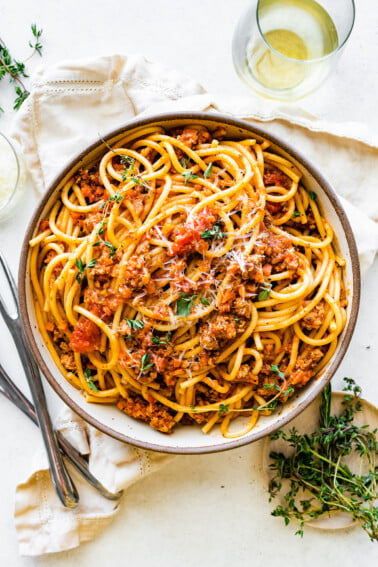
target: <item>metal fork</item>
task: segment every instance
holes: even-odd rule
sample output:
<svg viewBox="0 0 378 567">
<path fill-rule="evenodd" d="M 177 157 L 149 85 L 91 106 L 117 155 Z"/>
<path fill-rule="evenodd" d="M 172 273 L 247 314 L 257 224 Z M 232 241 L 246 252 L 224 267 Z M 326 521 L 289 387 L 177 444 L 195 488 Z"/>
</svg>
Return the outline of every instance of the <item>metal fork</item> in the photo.
<svg viewBox="0 0 378 567">
<path fill-rule="evenodd" d="M 0 391 L 40 427 L 49 463 L 52 479 L 57 493 L 63 505 L 69 508 L 75 508 L 80 500 L 75 486 L 67 471 L 62 458 L 62 453 L 65 454 L 91 485 L 101 492 L 104 497 L 115 501 L 121 496 L 122 491 L 115 494 L 110 492 L 90 473 L 87 462 L 80 453 L 69 444 L 60 433 L 53 430 L 51 419 L 48 410 L 40 373 L 27 344 L 21 320 L 16 292 L 17 288 L 8 266 L 0 251 L 0 265 L 6 278 L 14 301 L 16 312 L 13 316 L 9 312 L 0 294 L 0 312 L 10 332 L 19 354 L 34 402 L 34 407 L 12 381 L 0 364 Z"/>
</svg>

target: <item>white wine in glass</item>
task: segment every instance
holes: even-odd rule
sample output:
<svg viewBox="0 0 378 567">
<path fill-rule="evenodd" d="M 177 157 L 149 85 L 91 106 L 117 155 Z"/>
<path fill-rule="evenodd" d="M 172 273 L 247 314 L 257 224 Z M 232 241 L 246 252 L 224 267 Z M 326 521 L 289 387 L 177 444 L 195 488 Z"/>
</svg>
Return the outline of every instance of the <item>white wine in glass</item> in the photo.
<svg viewBox="0 0 378 567">
<path fill-rule="evenodd" d="M 318 0 L 259 0 L 256 6 L 251 8 L 240 22 L 234 36 L 233 53 L 236 70 L 247 84 L 264 95 L 278 98 L 293 99 L 303 96 L 318 86 L 327 75 L 335 62 L 335 56 L 344 44 L 351 31 L 354 19 L 354 7 L 353 0 Z M 353 6 L 352 12 L 347 16 L 346 6 Z M 344 10 L 339 18 L 338 11 L 343 5 Z M 344 21 L 344 28 L 340 25 Z"/>
</svg>

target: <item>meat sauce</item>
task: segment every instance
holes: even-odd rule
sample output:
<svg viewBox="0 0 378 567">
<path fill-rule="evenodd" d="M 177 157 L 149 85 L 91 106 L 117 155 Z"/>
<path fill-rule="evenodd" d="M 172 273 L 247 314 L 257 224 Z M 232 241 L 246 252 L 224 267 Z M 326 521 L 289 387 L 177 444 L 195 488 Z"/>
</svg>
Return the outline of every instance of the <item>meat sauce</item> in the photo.
<svg viewBox="0 0 378 567">
<path fill-rule="evenodd" d="M 203 248 L 205 246 L 205 242 L 201 240 L 201 236 L 204 231 L 213 227 L 217 219 L 216 212 L 208 208 L 204 208 L 188 222 L 182 227 L 178 227 L 172 232 L 173 242 L 171 249 L 173 255 L 181 255 L 188 254 L 195 251 L 200 251 L 200 244 Z"/>
<path fill-rule="evenodd" d="M 98 349 L 100 345 L 101 333 L 97 325 L 90 320 L 83 316 L 80 317 L 74 328 L 74 330 L 71 336 L 69 344 L 70 348 L 75 352 L 81 353 L 83 354 L 92 352 Z"/>
<path fill-rule="evenodd" d="M 237 247 L 214 264 L 204 254 L 213 243 L 204 236 L 205 231 L 218 230 L 220 244 L 225 242 L 220 214 L 216 206 L 207 206 L 193 215 L 189 214 L 181 224 L 173 222 L 163 234 L 152 228 L 139 242 L 125 264 L 121 266 L 122 250 L 112 250 L 110 243 L 106 241 L 107 229 L 104 224 L 94 251 L 95 263 L 91 266 L 92 286 L 85 286 L 85 272 L 81 300 L 87 310 L 109 325 L 118 307 L 139 300 L 153 307 L 154 299 L 157 304 L 161 294 L 173 294 L 195 298 L 208 289 L 216 296 L 217 305 L 207 318 L 198 322 L 197 334 L 201 351 L 192 363 L 177 353 L 170 342 L 170 333 L 156 332 L 148 317 L 143 317 L 143 326 L 133 328 L 127 319 L 122 319 L 115 331 L 122 339 L 125 350 L 121 350 L 118 363 L 124 368 L 132 368 L 139 383 L 145 386 L 158 381 L 162 395 L 173 398 L 177 381 L 191 372 L 215 364 L 220 354 L 247 329 L 254 308 L 253 302 L 260 301 L 259 293 L 267 291 L 265 299 L 269 297 L 269 276 L 282 272 L 286 273 L 285 283 L 297 283 L 301 267 L 300 257 L 289 238 L 272 231 L 272 219 L 283 214 L 286 204 L 266 202 L 267 213 L 261 223 L 253 251 L 244 256 Z M 64 337 L 64 330 L 59 330 L 50 322 L 45 328 L 53 334 L 60 349 L 60 359 L 66 369 L 74 373 L 76 367 L 74 352 L 83 355 L 83 362 L 89 364 L 86 355 L 100 350 L 101 332 L 95 323 L 81 315 L 74 326 L 69 342 Z M 266 396 L 265 384 L 276 384 L 277 375 L 272 370 L 273 362 L 279 353 L 283 366 L 288 365 L 292 338 L 283 341 L 279 351 L 265 339 L 263 346 L 264 364 L 257 375 L 252 372 L 254 364 L 249 360 L 243 361 L 230 387 L 231 393 L 240 384 L 252 384 L 260 395 Z M 135 418 L 146 422 L 159 431 L 169 434 L 176 424 L 175 412 L 159 403 L 151 395 L 145 399 L 128 390 L 127 397 L 119 399 L 117 405 L 120 410 Z M 284 387 L 301 387 L 309 381 L 324 353 L 324 349 L 304 346 Z M 88 204 L 96 203 L 107 199 L 108 195 L 97 172 L 83 169 L 75 180 Z M 212 133 L 200 128 L 182 127 L 170 133 L 190 149 L 194 149 L 200 144 L 211 144 L 214 138 L 221 139 L 225 134 L 224 128 Z M 71 212 L 75 225 L 80 227 L 80 236 L 90 234 L 103 219 L 103 210 L 100 205 L 91 209 L 90 213 Z M 266 187 L 278 186 L 290 189 L 293 181 L 277 167 L 267 163 L 263 178 Z M 145 187 L 137 185 L 129 191 L 127 196 L 136 214 L 142 214 L 149 197 Z M 302 325 L 308 331 L 321 328 L 326 311 L 324 302 L 320 302 L 303 320 Z M 201 404 L 219 400 L 219 395 L 202 383 L 197 391 Z M 151 238 L 165 238 L 169 244 L 156 258 L 150 254 L 149 242 Z M 194 259 L 202 267 L 200 277 L 193 281 L 188 276 L 188 269 Z M 146 159 L 160 159 L 160 154 L 151 148 L 143 148 L 143 154 Z M 121 161 L 115 157 L 113 166 L 118 173 L 125 171 Z M 208 416 L 200 413 L 191 419 L 202 424 Z M 229 186 L 228 180 L 219 177 L 216 187 Z M 40 231 L 49 230 L 49 220 L 41 220 Z M 159 305 L 161 317 L 169 314 L 168 306 Z M 46 256 L 46 264 L 57 254 L 51 250 Z M 56 278 L 62 267 L 59 263 L 53 271 Z M 120 285 L 114 290 L 113 279 L 119 277 Z M 159 195 L 164 184 L 159 183 L 154 189 Z M 106 205 L 108 214 L 114 205 L 114 201 Z M 230 278 L 231 284 L 222 288 L 222 283 Z M 177 156 L 181 160 L 181 149 L 175 148 Z M 253 202 L 249 212 L 253 214 Z M 206 299 L 202 306 L 210 304 Z"/>
</svg>

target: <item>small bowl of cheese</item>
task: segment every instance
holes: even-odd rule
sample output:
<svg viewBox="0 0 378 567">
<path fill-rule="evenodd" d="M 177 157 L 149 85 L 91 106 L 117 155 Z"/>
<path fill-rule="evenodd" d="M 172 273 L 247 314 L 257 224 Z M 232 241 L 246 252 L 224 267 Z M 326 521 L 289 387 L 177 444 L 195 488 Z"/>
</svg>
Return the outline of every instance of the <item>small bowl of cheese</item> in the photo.
<svg viewBox="0 0 378 567">
<path fill-rule="evenodd" d="M 12 202 L 20 179 L 20 164 L 18 156 L 14 147 L 7 137 L 2 133 L 0 131 L 0 219 L 7 213 Z"/>
</svg>

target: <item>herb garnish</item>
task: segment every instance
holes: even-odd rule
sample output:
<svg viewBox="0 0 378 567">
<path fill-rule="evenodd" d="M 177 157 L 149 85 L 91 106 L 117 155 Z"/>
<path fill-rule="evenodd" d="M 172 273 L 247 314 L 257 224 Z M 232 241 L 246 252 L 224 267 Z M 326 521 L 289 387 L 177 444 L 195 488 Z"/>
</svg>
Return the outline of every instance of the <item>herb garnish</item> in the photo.
<svg viewBox="0 0 378 567">
<path fill-rule="evenodd" d="M 205 306 L 209 306 L 210 304 L 210 302 L 206 299 L 203 297 L 200 298 L 200 303 Z"/>
<path fill-rule="evenodd" d="M 278 393 L 272 398 L 263 404 L 258 406 L 254 406 L 252 409 L 256 411 L 272 411 L 276 409 L 281 397 L 287 397 L 294 392 L 293 387 L 285 380 L 282 386 L 275 383 L 268 383 L 264 384 L 264 389 L 269 390 L 274 390 Z M 272 365 L 271 368 L 273 372 L 278 374 L 281 379 L 285 379 L 284 373 L 279 371 L 277 365 Z"/>
<path fill-rule="evenodd" d="M 145 327 L 145 323 L 141 320 L 135 319 L 126 319 L 126 321 L 129 327 L 133 330 L 141 329 Z"/>
<path fill-rule="evenodd" d="M 309 195 L 312 200 L 316 200 L 317 199 L 317 195 L 314 191 L 310 191 L 309 194 Z"/>
<path fill-rule="evenodd" d="M 263 301 L 269 298 L 270 296 L 272 285 L 268 282 L 264 282 L 260 287 L 261 290 L 258 295 L 258 301 Z"/>
<path fill-rule="evenodd" d="M 123 155 L 121 156 L 120 157 L 120 161 L 123 166 L 124 170 L 122 174 L 122 182 L 126 182 L 129 172 L 130 172 L 134 171 L 135 159 L 129 156 Z"/>
<path fill-rule="evenodd" d="M 223 417 L 229 410 L 229 404 L 226 404 L 220 403 L 219 406 L 218 416 L 221 417 Z"/>
<path fill-rule="evenodd" d="M 150 369 L 150 368 L 154 366 L 154 364 L 153 363 L 149 363 L 149 353 L 145 353 L 142 357 L 141 360 L 140 373 L 143 373 Z"/>
<path fill-rule="evenodd" d="M 289 456 L 272 451 L 270 455 L 273 462 L 269 467 L 276 473 L 269 486 L 270 501 L 282 490 L 282 481 L 287 479 L 290 487 L 284 497 L 285 503 L 274 508 L 272 515 L 283 518 L 286 526 L 293 519 L 299 521 L 300 525 L 296 533 L 302 537 L 305 522 L 333 512 L 342 511 L 350 514 L 367 533 L 372 541 L 378 540 L 378 509 L 375 503 L 377 496 L 376 492 L 377 472 L 375 463 L 378 452 L 378 444 L 376 438 L 376 429 L 372 430 L 367 426 L 359 426 L 353 423 L 355 414 L 361 410 L 360 396 L 361 390 L 351 378 L 343 378 L 347 382 L 341 415 L 331 415 L 331 384 L 327 385 L 323 391 L 319 415 L 319 427 L 310 434 L 301 434 L 294 428 L 287 433 L 279 431 L 271 435 L 272 440 L 280 438 L 287 442 L 294 450 Z M 356 453 L 360 458 L 359 473 L 352 472 L 343 457 Z M 297 495 L 305 491 L 311 497 L 297 501 Z"/>
<path fill-rule="evenodd" d="M 119 191 L 114 194 L 115 195 L 110 196 L 107 200 L 102 203 L 99 208 L 101 210 L 105 207 L 110 203 L 112 202 L 117 203 L 121 202 L 124 198 L 120 191 Z"/>
<path fill-rule="evenodd" d="M 18 110 L 29 95 L 30 93 L 26 88 L 21 78 L 27 78 L 27 76 L 25 64 L 27 60 L 23 62 L 18 61 L 12 56 L 4 43 L 0 39 L 0 80 L 8 75 L 10 83 L 13 83 L 16 96 L 13 107 L 14 110 Z M 41 56 L 42 44 L 39 42 L 42 34 L 42 29 L 38 30 L 36 24 L 32 24 L 31 28 L 33 36 L 33 40 L 29 41 L 29 47 L 33 50 L 28 59 L 37 53 Z M 4 111 L 0 106 L 0 111 Z"/>
<path fill-rule="evenodd" d="M 180 292 L 180 296 L 182 296 L 176 302 L 176 314 L 180 317 L 185 317 L 189 315 L 190 315 L 192 307 L 194 304 L 195 299 L 197 299 L 198 295 L 189 296 L 187 293 Z"/>
<path fill-rule="evenodd" d="M 93 381 L 93 376 L 92 378 L 91 370 L 88 368 L 87 367 L 84 371 L 84 376 L 89 387 L 89 388 L 95 392 L 98 392 L 98 388 L 96 386 Z"/>
<path fill-rule="evenodd" d="M 221 232 L 220 225 L 216 222 L 211 229 L 207 229 L 201 233 L 201 238 L 206 240 L 207 239 L 217 238 L 220 239 L 227 235 L 224 234 L 226 233 Z"/>
<path fill-rule="evenodd" d="M 80 259 L 75 259 L 75 264 L 78 270 L 78 272 L 76 275 L 76 279 L 80 284 L 84 276 L 84 272 L 86 268 L 93 268 L 98 260 L 95 258 L 91 259 L 87 264 Z"/>
<path fill-rule="evenodd" d="M 301 216 L 301 213 L 297 210 L 296 209 L 293 213 L 292 218 L 296 218 Z"/>
<path fill-rule="evenodd" d="M 96 235 L 100 235 L 103 234 L 106 224 L 106 219 L 104 219 L 99 222 L 100 226 L 96 233 Z M 96 245 L 99 245 L 99 243 L 97 244 L 96 242 Z"/>
<path fill-rule="evenodd" d="M 120 158 L 120 160 L 121 164 L 125 165 L 126 164 L 130 166 L 133 169 L 135 163 L 135 159 L 133 157 L 125 155 L 121 155 Z"/>
<path fill-rule="evenodd" d="M 285 378 L 285 374 L 281 371 L 279 369 L 277 365 L 273 364 L 271 366 L 271 371 L 279 376 L 279 378 L 283 379 Z"/>
<path fill-rule="evenodd" d="M 143 181 L 143 180 L 138 177 L 134 176 L 130 176 L 132 177 L 128 178 L 136 184 L 144 187 L 148 189 L 148 194 L 150 194 L 151 187 L 148 182 Z"/>
<path fill-rule="evenodd" d="M 116 246 L 107 241 L 105 241 L 103 242 L 106 247 L 108 247 L 109 251 L 109 254 L 112 259 L 117 250 Z"/>
<path fill-rule="evenodd" d="M 198 179 L 198 175 L 193 174 L 190 170 L 182 173 L 180 174 L 184 176 L 184 184 L 187 185 L 188 181 L 192 181 L 193 180 Z M 187 169 L 187 164 L 185 158 L 182 158 L 182 162 L 183 168 Z"/>
<path fill-rule="evenodd" d="M 209 178 L 211 176 L 213 163 L 211 162 L 210 162 L 206 169 L 204 173 L 204 177 L 207 178 Z"/>
<path fill-rule="evenodd" d="M 125 182 L 129 180 L 134 182 L 135 184 L 140 185 L 148 189 L 149 193 L 151 188 L 148 182 L 144 181 L 136 175 L 128 175 L 134 172 L 135 160 L 134 158 L 127 156 L 121 156 L 120 161 L 124 168 L 122 175 L 122 182 Z"/>
<path fill-rule="evenodd" d="M 187 185 L 188 181 L 192 181 L 198 179 L 198 176 L 194 174 L 190 171 L 188 171 L 186 172 L 181 174 L 184 176 L 184 184 Z"/>
<path fill-rule="evenodd" d="M 112 259 L 117 250 L 116 246 L 112 244 L 108 241 L 98 240 L 100 241 L 97 241 L 91 246 L 96 247 L 97 247 L 103 244 L 109 249 L 109 254 Z"/>
<path fill-rule="evenodd" d="M 113 201 L 116 203 L 118 203 L 122 201 L 124 197 L 123 196 L 119 191 L 114 194 L 114 195 L 109 197 L 108 201 L 110 202 Z"/>
<path fill-rule="evenodd" d="M 164 339 L 158 336 L 153 336 L 152 339 L 152 343 L 157 345 L 168 344 L 169 341 L 171 337 L 170 331 L 169 333 L 168 331 Z"/>
<path fill-rule="evenodd" d="M 253 406 L 252 410 L 257 411 L 272 411 L 276 409 L 278 404 L 278 398 L 280 394 L 278 393 L 276 396 L 267 402 L 260 406 Z"/>
</svg>

